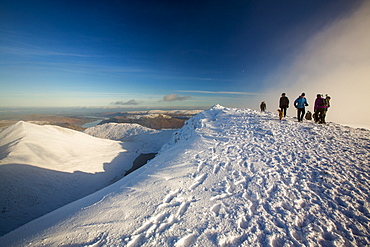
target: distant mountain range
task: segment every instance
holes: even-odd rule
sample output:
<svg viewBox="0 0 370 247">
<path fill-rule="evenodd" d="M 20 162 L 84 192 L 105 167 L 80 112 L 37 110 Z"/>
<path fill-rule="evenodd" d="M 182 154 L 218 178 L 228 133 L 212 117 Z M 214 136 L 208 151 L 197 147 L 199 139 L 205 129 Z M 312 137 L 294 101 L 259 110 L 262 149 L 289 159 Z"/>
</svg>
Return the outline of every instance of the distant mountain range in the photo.
<svg viewBox="0 0 370 247">
<path fill-rule="evenodd" d="M 155 129 L 177 129 L 181 128 L 184 124 L 184 122 L 196 114 L 202 111 L 200 110 L 190 110 L 192 111 L 182 110 L 165 111 L 157 110 L 150 111 L 146 111 L 128 112 L 103 114 L 106 116 L 109 116 L 110 118 L 101 122 L 100 124 L 111 123 L 135 123 L 148 128 Z"/>
<path fill-rule="evenodd" d="M 82 126 L 87 123 L 92 122 L 98 119 L 104 120 L 99 124 L 101 125 L 107 123 L 135 123 L 148 128 L 155 129 L 177 129 L 181 128 L 186 120 L 202 111 L 203 110 L 171 110 L 167 111 L 161 110 L 152 110 L 148 111 L 117 112 L 106 112 L 90 114 L 92 116 L 76 115 L 69 115 L 65 114 L 63 115 L 39 114 L 17 115 L 6 115 L 0 116 L 0 129 L 5 128 L 19 121 L 25 121 L 41 125 L 54 125 L 80 131 L 86 129 Z"/>
<path fill-rule="evenodd" d="M 116 116 L 111 118 L 107 120 L 102 121 L 100 124 L 111 123 L 135 123 L 148 128 L 157 129 L 178 129 L 182 127 L 187 119 L 181 119 L 170 117 L 168 117 L 164 115 L 159 115 L 155 117 L 145 117 L 135 118 L 128 116 Z"/>
</svg>

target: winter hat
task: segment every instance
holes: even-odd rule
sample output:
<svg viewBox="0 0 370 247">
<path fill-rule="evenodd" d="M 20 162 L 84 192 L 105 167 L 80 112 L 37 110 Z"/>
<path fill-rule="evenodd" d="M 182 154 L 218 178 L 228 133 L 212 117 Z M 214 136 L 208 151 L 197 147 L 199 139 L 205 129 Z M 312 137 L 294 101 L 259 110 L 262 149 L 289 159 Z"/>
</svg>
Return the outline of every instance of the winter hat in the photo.
<svg viewBox="0 0 370 247">
<path fill-rule="evenodd" d="M 301 96 L 305 96 L 305 93 L 302 93 Z"/>
</svg>

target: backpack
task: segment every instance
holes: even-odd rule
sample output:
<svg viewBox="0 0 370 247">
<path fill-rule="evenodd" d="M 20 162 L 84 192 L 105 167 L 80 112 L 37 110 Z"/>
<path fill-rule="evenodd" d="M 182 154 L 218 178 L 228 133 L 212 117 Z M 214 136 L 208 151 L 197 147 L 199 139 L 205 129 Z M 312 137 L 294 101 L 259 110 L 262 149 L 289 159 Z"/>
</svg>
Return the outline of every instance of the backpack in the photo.
<svg viewBox="0 0 370 247">
<path fill-rule="evenodd" d="M 308 120 L 312 120 L 312 113 L 309 111 L 308 111 L 305 116 L 305 119 Z"/>
<path fill-rule="evenodd" d="M 321 98 L 320 106 L 328 106 L 328 100 L 325 98 Z"/>
</svg>

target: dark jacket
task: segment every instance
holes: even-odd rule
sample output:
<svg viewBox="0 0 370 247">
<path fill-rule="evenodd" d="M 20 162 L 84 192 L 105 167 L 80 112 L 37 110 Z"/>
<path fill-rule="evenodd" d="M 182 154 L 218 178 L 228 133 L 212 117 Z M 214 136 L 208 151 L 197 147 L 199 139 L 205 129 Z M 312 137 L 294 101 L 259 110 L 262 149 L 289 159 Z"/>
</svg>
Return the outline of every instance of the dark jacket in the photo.
<svg viewBox="0 0 370 247">
<path fill-rule="evenodd" d="M 260 107 L 261 111 L 265 111 L 266 109 L 266 103 L 264 102 L 263 101 L 260 105 Z"/>
<path fill-rule="evenodd" d="M 289 106 L 289 101 L 288 97 L 284 96 L 283 95 L 280 99 L 279 106 L 281 108 L 286 108 L 284 107 L 288 108 Z"/>
</svg>

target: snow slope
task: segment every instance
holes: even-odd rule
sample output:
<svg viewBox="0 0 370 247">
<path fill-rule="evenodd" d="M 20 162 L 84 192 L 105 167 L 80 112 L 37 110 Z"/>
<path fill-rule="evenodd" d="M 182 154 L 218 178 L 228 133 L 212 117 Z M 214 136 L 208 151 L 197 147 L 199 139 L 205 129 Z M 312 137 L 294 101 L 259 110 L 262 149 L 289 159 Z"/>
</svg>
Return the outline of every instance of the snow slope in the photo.
<svg viewBox="0 0 370 247">
<path fill-rule="evenodd" d="M 161 132 L 148 129 L 140 132 L 141 126 L 126 124 L 125 132 L 118 128 L 115 129 L 122 132 L 120 137 L 127 135 L 131 138 L 124 142 L 100 139 L 83 133 L 55 126 L 41 126 L 21 121 L 0 132 L 0 236 L 31 220 L 41 216 L 73 201 L 90 194 L 111 184 L 121 178 L 131 168 L 136 157 L 143 152 L 156 153 L 170 138 L 170 134 L 158 136 Z M 95 129 L 92 133 L 98 136 L 104 132 Z"/>
<path fill-rule="evenodd" d="M 0 146 L 7 146 L 8 155 L 2 159 L 1 164 L 7 163 L 28 164 L 39 167 L 58 171 L 69 172 L 79 171 L 86 172 L 104 172 L 103 163 L 109 162 L 121 152 L 125 151 L 118 142 L 98 139 L 82 133 L 57 126 L 48 125 L 42 126 L 21 121 L 0 132 Z"/>
<path fill-rule="evenodd" d="M 121 146 L 129 152 L 133 152 L 138 154 L 145 153 L 157 153 L 165 143 L 166 143 L 171 139 L 172 135 L 176 130 L 172 129 L 168 129 L 158 130 L 152 129 L 133 123 L 134 124 L 126 123 L 105 123 L 107 124 L 98 125 L 84 130 L 84 133 L 88 134 L 92 136 L 107 139 L 114 140 L 118 140 L 122 141 Z"/>
<path fill-rule="evenodd" d="M 361 129 L 355 129 L 334 124 L 318 125 L 308 122 L 299 123 L 289 117 L 280 122 L 275 114 L 258 112 L 247 109 L 229 109 L 218 105 L 191 118 L 182 129 L 175 133 L 171 141 L 163 147 L 159 155 L 143 167 L 112 185 L 33 221 L 0 238 L 0 246 L 202 246 L 370 246 L 370 220 L 369 175 L 370 131 Z"/>
</svg>

